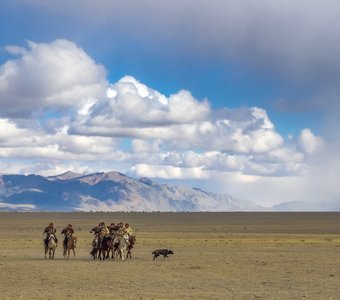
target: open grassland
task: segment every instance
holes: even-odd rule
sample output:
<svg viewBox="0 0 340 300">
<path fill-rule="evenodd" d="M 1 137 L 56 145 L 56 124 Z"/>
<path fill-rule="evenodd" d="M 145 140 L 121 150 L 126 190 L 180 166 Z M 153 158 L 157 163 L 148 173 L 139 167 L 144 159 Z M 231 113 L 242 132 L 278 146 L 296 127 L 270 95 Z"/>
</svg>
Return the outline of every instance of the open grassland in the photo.
<svg viewBox="0 0 340 300">
<path fill-rule="evenodd" d="M 340 299 L 340 213 L 334 213 L 0 213 L 0 299 L 7 299 Z M 119 261 L 95 261 L 90 258 L 91 242 L 93 237 L 88 231 L 102 219 L 107 223 L 123 221 L 131 224 L 137 237 L 137 242 L 132 254 L 132 259 L 125 262 Z M 59 244 L 54 260 L 44 260 L 42 231 L 50 221 L 54 222 L 58 230 Z M 66 261 L 62 256 L 62 251 L 60 230 L 70 223 L 74 226 L 78 240 L 77 256 Z M 168 259 L 159 258 L 153 262 L 151 252 L 157 248 L 171 248 L 176 254 Z"/>
</svg>

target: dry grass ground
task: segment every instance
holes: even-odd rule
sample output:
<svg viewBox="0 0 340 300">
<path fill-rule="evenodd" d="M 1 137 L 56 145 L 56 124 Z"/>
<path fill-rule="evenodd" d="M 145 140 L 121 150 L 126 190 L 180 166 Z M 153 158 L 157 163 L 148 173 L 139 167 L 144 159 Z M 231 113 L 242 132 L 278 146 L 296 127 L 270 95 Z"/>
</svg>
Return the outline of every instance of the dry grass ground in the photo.
<svg viewBox="0 0 340 300">
<path fill-rule="evenodd" d="M 340 214 L 334 213 L 0 213 L 0 299 L 7 299 L 340 299 Z M 137 242 L 132 259 L 125 262 L 119 261 L 92 261 L 90 254 L 92 236 L 88 231 L 102 219 L 108 223 L 112 221 L 128 221 L 136 232 Z M 55 260 L 44 260 L 42 240 L 42 230 L 52 220 L 59 230 L 71 222 L 74 226 L 78 240 L 77 257 L 66 260 L 62 258 L 61 236 Z M 168 259 L 153 261 L 151 253 L 155 248 L 171 248 L 176 254 Z"/>
</svg>

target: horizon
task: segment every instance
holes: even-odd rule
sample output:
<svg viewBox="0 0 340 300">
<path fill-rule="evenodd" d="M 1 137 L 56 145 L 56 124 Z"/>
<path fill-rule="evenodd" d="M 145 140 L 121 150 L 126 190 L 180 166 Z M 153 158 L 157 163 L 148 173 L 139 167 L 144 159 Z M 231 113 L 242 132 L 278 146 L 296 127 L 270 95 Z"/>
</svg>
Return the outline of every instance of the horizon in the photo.
<svg viewBox="0 0 340 300">
<path fill-rule="evenodd" d="M 110 209 L 106 207 L 102 210 L 98 209 L 99 205 L 96 209 L 87 210 L 87 209 L 82 210 L 79 208 L 70 206 L 67 210 L 63 209 L 55 209 L 51 210 L 47 209 L 40 209 L 34 204 L 28 202 L 23 204 L 21 199 L 18 205 L 15 201 L 14 204 L 3 202 L 5 199 L 0 199 L 0 211 L 6 211 L 6 207 L 9 211 L 26 212 L 47 212 L 51 211 L 62 212 L 212 212 L 210 213 L 219 212 L 287 212 L 285 213 L 294 212 L 340 212 L 340 207 L 336 206 L 337 207 L 332 209 L 324 205 L 320 210 L 318 206 L 310 207 L 306 207 L 306 202 L 300 201 L 285 201 L 272 206 L 265 206 L 256 204 L 249 199 L 241 199 L 232 195 L 221 193 L 209 192 L 199 187 L 192 186 L 182 183 L 180 185 L 168 182 L 164 183 L 154 179 L 152 180 L 146 177 L 132 177 L 123 173 L 115 171 L 89 173 L 83 174 L 76 173 L 69 171 L 63 173 L 47 176 L 36 174 L 0 174 L 0 176 L 22 176 L 26 177 L 31 176 L 38 176 L 53 182 L 57 180 L 66 181 L 71 180 L 71 181 L 80 179 L 95 175 L 104 175 L 112 173 L 118 174 L 124 177 L 127 177 L 137 182 L 141 181 L 145 178 L 154 184 L 155 183 L 162 186 L 169 186 L 172 188 L 187 188 L 193 191 L 203 192 L 205 194 L 208 192 L 212 197 L 218 195 L 227 197 L 231 197 L 232 201 L 238 201 L 243 204 L 248 203 L 249 207 L 245 207 L 241 209 L 228 209 L 224 210 L 207 208 L 203 210 L 181 210 L 165 209 L 160 206 L 152 210 L 144 209 L 127 209 L 121 208 L 120 210 Z M 33 189 L 26 186 L 22 191 L 21 183 L 17 186 L 19 194 L 27 190 L 31 190 Z M 67 178 L 58 178 L 68 174 L 76 175 L 75 177 Z M 104 199 L 102 204 L 104 204 L 111 199 Z M 152 201 L 152 199 L 145 198 L 145 202 Z M 251 208 L 251 205 L 256 205 L 256 208 Z M 101 183 L 98 180 L 94 185 Z M 102 190 L 103 194 L 108 191 Z M 36 190 L 40 193 L 43 190 Z M 118 202 L 122 201 L 118 198 Z"/>
</svg>

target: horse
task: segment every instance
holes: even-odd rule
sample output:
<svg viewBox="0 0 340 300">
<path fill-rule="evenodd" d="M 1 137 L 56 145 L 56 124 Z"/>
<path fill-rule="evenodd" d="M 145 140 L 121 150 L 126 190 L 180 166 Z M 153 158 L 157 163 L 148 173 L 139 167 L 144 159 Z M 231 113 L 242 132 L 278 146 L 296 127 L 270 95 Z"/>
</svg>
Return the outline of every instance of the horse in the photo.
<svg viewBox="0 0 340 300">
<path fill-rule="evenodd" d="M 102 260 L 108 259 L 109 255 L 110 248 L 112 248 L 112 238 L 108 236 L 104 236 L 101 241 L 99 248 L 99 252 L 98 256 L 100 260 L 104 259 Z"/>
<path fill-rule="evenodd" d="M 63 254 L 64 258 L 66 257 L 67 249 L 67 245 L 68 241 L 72 235 L 73 234 L 69 232 L 68 228 L 64 228 L 61 232 L 61 234 L 64 234 L 64 239 L 62 244 L 63 246 Z"/>
<path fill-rule="evenodd" d="M 114 254 L 117 248 L 117 244 L 115 244 L 115 241 L 114 236 L 110 236 L 110 240 L 108 241 L 107 246 L 106 259 L 109 259 L 110 257 L 110 251 L 111 253 L 111 259 L 114 259 Z"/>
<path fill-rule="evenodd" d="M 100 243 L 100 239 L 99 236 L 96 236 L 92 242 L 92 247 L 93 247 L 90 253 L 94 260 L 95 259 L 97 258 L 97 254 L 99 250 Z"/>
<path fill-rule="evenodd" d="M 113 235 L 112 238 L 110 246 L 107 253 L 107 259 L 109 256 L 111 251 L 111 258 L 114 259 L 117 257 L 118 245 L 119 243 L 117 235 Z"/>
<path fill-rule="evenodd" d="M 127 248 L 127 253 L 126 258 L 130 258 L 130 259 L 132 258 L 131 253 L 131 249 L 133 248 L 136 241 L 136 237 L 133 235 L 129 237 L 129 244 Z"/>
<path fill-rule="evenodd" d="M 55 252 L 57 245 L 57 240 L 54 234 L 50 234 L 47 238 L 47 244 L 48 245 L 44 244 L 45 248 L 45 258 L 46 260 L 47 251 L 49 254 L 49 259 L 54 259 Z"/>
<path fill-rule="evenodd" d="M 118 242 L 118 246 L 117 250 L 115 254 L 116 254 L 116 259 L 119 259 L 119 257 L 124 261 L 125 259 L 128 247 L 130 244 L 129 240 L 129 236 L 126 234 L 127 235 L 117 237 Z"/>
<path fill-rule="evenodd" d="M 67 252 L 67 258 L 69 258 L 70 254 L 71 249 L 72 250 L 75 258 L 75 255 L 76 257 L 75 250 L 77 242 L 77 237 L 73 236 L 69 236 L 67 242 L 66 246 L 65 247 L 64 253 L 64 257 L 66 257 L 66 250 Z"/>
</svg>

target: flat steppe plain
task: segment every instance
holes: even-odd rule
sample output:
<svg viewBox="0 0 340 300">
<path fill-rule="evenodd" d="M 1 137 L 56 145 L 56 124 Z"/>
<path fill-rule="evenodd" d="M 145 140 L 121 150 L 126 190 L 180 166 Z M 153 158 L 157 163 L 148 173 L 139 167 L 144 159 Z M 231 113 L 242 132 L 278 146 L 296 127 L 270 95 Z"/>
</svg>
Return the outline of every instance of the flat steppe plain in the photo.
<svg viewBox="0 0 340 300">
<path fill-rule="evenodd" d="M 7 299 L 340 299 L 340 213 L 139 213 L 24 213 L 2 212 L 0 216 L 0 299 Z M 136 234 L 137 241 L 130 261 L 106 261 L 92 260 L 89 254 L 93 237 L 89 232 L 101 219 L 108 223 L 121 221 L 130 223 Z M 44 259 L 42 230 L 52 220 L 58 230 L 59 244 L 54 260 Z M 62 251 L 60 230 L 70 223 L 74 226 L 78 240 L 76 256 L 67 260 L 62 257 Z M 171 248 L 176 254 L 167 259 L 160 258 L 153 262 L 151 252 L 158 248 Z"/>
</svg>

